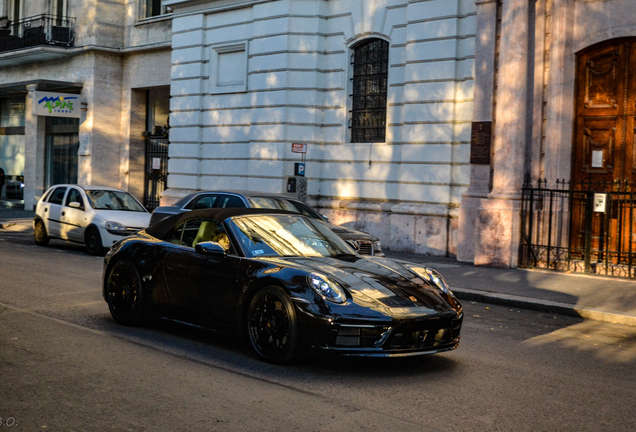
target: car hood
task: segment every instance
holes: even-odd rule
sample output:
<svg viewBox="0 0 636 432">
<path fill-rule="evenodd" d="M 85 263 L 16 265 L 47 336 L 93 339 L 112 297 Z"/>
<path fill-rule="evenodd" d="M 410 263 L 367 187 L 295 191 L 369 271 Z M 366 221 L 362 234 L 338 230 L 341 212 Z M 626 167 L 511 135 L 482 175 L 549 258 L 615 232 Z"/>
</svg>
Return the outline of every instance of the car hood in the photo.
<svg viewBox="0 0 636 432">
<path fill-rule="evenodd" d="M 318 273 L 334 279 L 348 290 L 354 303 L 361 307 L 374 310 L 382 317 L 410 318 L 417 316 L 443 315 L 448 314 L 454 316 L 461 310 L 461 306 L 455 297 L 446 293 L 411 270 L 408 266 L 426 268 L 422 265 L 384 258 L 352 256 L 345 256 L 341 258 L 323 257 L 286 257 L 266 259 L 270 262 L 275 262 L 279 265 L 295 267 L 299 270 Z"/>
<path fill-rule="evenodd" d="M 142 229 L 146 228 L 149 224 L 151 215 L 145 212 L 121 211 L 113 210 L 96 210 L 95 213 L 96 217 L 105 221 L 111 221 L 120 223 L 127 227 Z"/>
<path fill-rule="evenodd" d="M 367 240 L 373 242 L 377 241 L 379 239 L 372 235 L 365 232 L 342 226 L 330 224 L 327 224 L 329 228 L 341 238 L 347 240 Z"/>
</svg>

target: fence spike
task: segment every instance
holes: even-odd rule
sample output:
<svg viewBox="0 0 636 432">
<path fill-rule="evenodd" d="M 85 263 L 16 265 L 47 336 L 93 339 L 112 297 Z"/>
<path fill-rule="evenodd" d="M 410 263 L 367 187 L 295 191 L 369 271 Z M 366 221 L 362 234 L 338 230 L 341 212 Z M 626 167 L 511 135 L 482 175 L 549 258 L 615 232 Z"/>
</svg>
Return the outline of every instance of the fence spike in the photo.
<svg viewBox="0 0 636 432">
<path fill-rule="evenodd" d="M 523 186 L 524 188 L 528 188 L 531 187 L 532 179 L 530 174 L 527 170 L 524 176 Z"/>
</svg>

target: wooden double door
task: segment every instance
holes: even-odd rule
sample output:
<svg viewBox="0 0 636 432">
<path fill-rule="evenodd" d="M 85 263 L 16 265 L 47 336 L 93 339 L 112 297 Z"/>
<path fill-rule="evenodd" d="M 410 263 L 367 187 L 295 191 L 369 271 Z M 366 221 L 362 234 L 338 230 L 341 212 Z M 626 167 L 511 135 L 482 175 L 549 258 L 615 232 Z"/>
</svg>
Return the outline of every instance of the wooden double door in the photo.
<svg viewBox="0 0 636 432">
<path fill-rule="evenodd" d="M 623 188 L 627 184 L 636 186 L 636 149 L 635 142 L 636 90 L 636 38 L 614 41 L 580 55 L 578 59 L 577 73 L 576 124 L 574 151 L 573 180 L 575 184 L 586 181 L 615 183 Z"/>
<path fill-rule="evenodd" d="M 636 189 L 636 38 L 624 38 L 610 41 L 581 53 L 577 59 L 576 110 L 573 156 L 572 184 L 574 188 L 592 189 L 601 192 L 630 192 Z M 592 248 L 597 251 L 636 252 L 632 231 L 636 234 L 636 226 L 632 226 L 636 216 L 628 193 L 610 195 L 613 202 L 608 203 L 607 212 L 593 212 L 592 235 Z M 585 224 L 584 205 L 573 208 L 572 233 L 575 247 L 582 247 L 585 235 Z"/>
</svg>

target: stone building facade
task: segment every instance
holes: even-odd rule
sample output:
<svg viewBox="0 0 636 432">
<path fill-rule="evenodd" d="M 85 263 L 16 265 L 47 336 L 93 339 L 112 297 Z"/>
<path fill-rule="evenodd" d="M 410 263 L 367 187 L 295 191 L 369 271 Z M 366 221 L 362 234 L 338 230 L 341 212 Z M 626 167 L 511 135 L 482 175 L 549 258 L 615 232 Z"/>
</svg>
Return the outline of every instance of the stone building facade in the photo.
<svg viewBox="0 0 636 432">
<path fill-rule="evenodd" d="M 168 190 L 163 194 L 163 203 L 169 203 L 196 189 L 240 189 L 282 192 L 301 155 L 292 152 L 292 143 L 307 144 L 306 171 L 308 201 L 335 222 L 376 234 L 390 250 L 438 255 L 456 254 L 458 211 L 462 194 L 468 186 L 476 14 L 474 0 L 320 0 L 230 1 L 163 0 L 173 10 L 170 153 Z"/>
<path fill-rule="evenodd" d="M 544 179 L 553 185 L 558 180 L 569 182 L 574 187 L 583 180 L 613 182 L 624 187 L 636 181 L 636 154 L 634 120 L 636 113 L 636 16 L 633 12 L 635 4 L 632 0 L 485 0 L 476 2 L 478 40 L 476 46 L 474 108 L 473 121 L 492 123 L 492 147 L 490 164 L 471 164 L 470 187 L 463 195 L 459 218 L 458 259 L 480 265 L 513 267 L 518 264 L 520 237 L 520 194 L 525 174 L 534 181 Z"/>
<path fill-rule="evenodd" d="M 636 25 L 632 0 L 165 0 L 0 0 L 0 13 L 21 24 L 18 29 L 0 28 L 0 164 L 10 176 L 25 179 L 25 208 L 31 208 L 48 184 L 55 169 L 46 154 L 58 124 L 31 114 L 32 95 L 41 89 L 80 95 L 83 112 L 77 128 L 77 182 L 125 187 L 141 198 L 146 187 L 144 136 L 170 119 L 168 186 L 161 198 L 166 205 L 197 189 L 241 189 L 283 192 L 297 162 L 305 162 L 308 201 L 335 222 L 376 234 L 390 250 L 449 256 L 479 265 L 516 267 L 520 242 L 520 194 L 524 178 L 575 181 L 588 177 L 631 185 L 636 181 Z M 27 39 L 26 21 L 41 14 L 74 18 L 74 41 L 69 47 L 46 43 L 7 49 L 7 35 Z M 292 152 L 292 144 L 306 144 L 306 155 Z"/>
<path fill-rule="evenodd" d="M 24 183 L 24 208 L 31 210 L 49 185 L 59 182 L 68 182 L 123 187 L 142 200 L 145 186 L 144 176 L 145 140 L 142 133 L 152 128 L 154 122 L 165 125 L 169 111 L 171 14 L 159 2 L 147 0 L 0 0 L 0 16 L 6 16 L 10 22 L 0 31 L 0 164 L 11 179 Z M 54 92 L 77 95 L 81 104 L 81 118 L 75 122 L 66 119 L 33 115 L 34 92 Z"/>
<path fill-rule="evenodd" d="M 194 189 L 237 188 L 282 191 L 299 155 L 291 152 L 291 143 L 308 144 L 306 167 L 309 199 L 334 221 L 372 232 L 391 250 L 457 257 L 461 261 L 504 267 L 517 266 L 520 241 L 520 198 L 524 177 L 577 182 L 584 176 L 623 182 L 636 181 L 635 120 L 636 19 L 631 11 L 633 0 L 444 0 L 260 1 L 164 0 L 174 10 L 172 73 L 172 135 L 169 190 L 163 196 L 167 203 Z M 365 42 L 375 40 L 387 47 L 385 135 L 366 140 L 358 135 L 356 63 Z"/>
</svg>

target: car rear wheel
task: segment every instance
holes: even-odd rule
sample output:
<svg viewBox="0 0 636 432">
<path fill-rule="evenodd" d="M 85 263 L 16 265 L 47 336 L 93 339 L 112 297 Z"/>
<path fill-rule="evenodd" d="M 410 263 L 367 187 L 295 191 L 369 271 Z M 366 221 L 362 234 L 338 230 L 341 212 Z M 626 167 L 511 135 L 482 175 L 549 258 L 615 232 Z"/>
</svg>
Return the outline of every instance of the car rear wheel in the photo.
<svg viewBox="0 0 636 432">
<path fill-rule="evenodd" d="M 247 328 L 248 336 L 251 346 L 262 359 L 274 363 L 288 363 L 296 359 L 298 348 L 298 327 L 296 313 L 290 298 L 284 290 L 275 286 L 270 286 L 258 291 L 250 303 L 247 316 Z"/>
<path fill-rule="evenodd" d="M 86 232 L 85 239 L 85 243 L 87 252 L 91 255 L 97 256 L 100 255 L 104 255 L 104 248 L 102 244 L 101 236 L 97 228 L 91 228 Z"/>
<path fill-rule="evenodd" d="M 49 244 L 50 238 L 47 233 L 46 228 L 44 224 L 40 219 L 35 223 L 34 232 L 34 240 L 37 246 L 45 246 Z"/>
<path fill-rule="evenodd" d="M 134 265 L 128 261 L 119 261 L 113 266 L 109 272 L 107 280 L 106 294 L 110 312 L 116 322 L 129 326 L 137 326 L 145 323 L 145 316 L 142 304 L 142 289 L 140 277 Z"/>
</svg>

